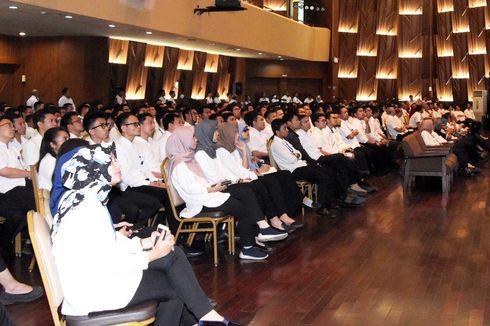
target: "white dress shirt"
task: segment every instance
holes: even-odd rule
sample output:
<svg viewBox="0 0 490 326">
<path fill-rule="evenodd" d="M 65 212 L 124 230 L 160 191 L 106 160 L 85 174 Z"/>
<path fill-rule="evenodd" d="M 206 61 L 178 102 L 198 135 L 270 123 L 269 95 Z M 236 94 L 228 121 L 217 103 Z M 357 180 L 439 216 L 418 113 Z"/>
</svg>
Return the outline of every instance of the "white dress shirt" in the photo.
<svg viewBox="0 0 490 326">
<path fill-rule="evenodd" d="M 69 98 L 64 95 L 63 95 L 59 98 L 58 103 L 58 107 L 62 107 L 67 103 L 71 103 L 74 109 L 75 108 L 76 108 L 75 104 L 72 97 Z"/>
<path fill-rule="evenodd" d="M 314 99 L 310 97 L 306 97 L 308 98 L 305 98 L 303 102 L 306 104 L 309 104 L 314 101 Z"/>
<path fill-rule="evenodd" d="M 38 178 L 37 183 L 38 181 L 38 187 L 42 189 L 51 190 L 52 186 L 52 179 L 55 168 L 56 162 L 56 158 L 49 153 L 47 153 L 41 160 L 39 166 L 39 171 L 37 176 Z"/>
<path fill-rule="evenodd" d="M 22 145 L 22 156 L 24 161 L 27 166 L 29 166 L 37 164 L 39 160 L 40 148 L 42 140 L 43 137 L 37 132 L 31 137 L 31 138 L 24 143 Z"/>
<path fill-rule="evenodd" d="M 148 253 L 143 251 L 138 236 L 130 239 L 115 231 L 107 208 L 102 205 L 94 192 L 93 188 L 87 188 L 84 200 L 76 207 L 67 212 L 60 224 L 57 233 L 52 237 L 53 247 L 53 254 L 64 296 L 62 308 L 62 313 L 68 315 L 86 315 L 90 312 L 119 309 L 125 307 L 133 297 L 141 281 L 143 270 L 147 269 L 149 261 Z"/>
<path fill-rule="evenodd" d="M 423 119 L 422 113 L 418 112 L 416 112 L 410 117 L 409 122 L 409 127 L 414 129 L 418 128 L 418 125 Z"/>
<path fill-rule="evenodd" d="M 270 101 L 268 97 L 262 97 L 259 99 L 259 103 L 264 103 L 262 102 L 270 103 Z"/>
<path fill-rule="evenodd" d="M 167 157 L 166 150 L 166 146 L 168 139 L 171 135 L 172 133 L 168 131 L 164 131 L 164 134 L 156 141 L 158 145 L 159 149 L 159 151 L 158 149 L 160 161 L 161 161 L 165 160 Z"/>
<path fill-rule="evenodd" d="M 13 148 L 13 147 L 2 142 L 0 142 L 0 169 L 7 168 L 14 168 L 24 170 L 22 159 L 19 152 Z M 7 178 L 0 175 L 0 193 L 5 193 L 9 191 L 18 186 L 25 186 L 26 184 L 24 178 Z"/>
<path fill-rule="evenodd" d="M 425 130 L 421 132 L 421 136 L 423 139 L 425 145 L 428 146 L 437 146 L 447 142 L 446 140 L 435 132 L 429 132 Z"/>
<path fill-rule="evenodd" d="M 365 121 L 355 118 L 353 118 L 350 123 L 353 128 L 358 130 L 359 132 L 357 136 L 356 136 L 359 143 L 364 144 L 368 142 L 368 137 L 366 133 L 366 125 Z"/>
<path fill-rule="evenodd" d="M 396 116 L 392 115 L 388 115 L 386 121 L 386 125 L 388 134 L 392 139 L 396 139 L 398 135 L 403 134 L 403 133 L 396 131 L 395 128 L 400 128 L 404 126 L 402 121 Z"/>
<path fill-rule="evenodd" d="M 203 150 L 200 150 L 195 153 L 195 158 L 202 170 L 209 184 L 216 184 L 220 181 L 229 180 L 234 183 L 240 179 L 225 166 L 221 162 L 217 157 L 213 159 Z"/>
<path fill-rule="evenodd" d="M 350 139 L 346 136 L 349 136 L 355 128 L 347 121 L 343 120 L 342 119 L 341 124 L 339 131 L 343 141 L 352 148 L 356 148 L 360 146 L 360 144 L 357 137 L 355 136 Z M 359 133 L 360 135 L 360 131 L 358 129 Z"/>
<path fill-rule="evenodd" d="M 115 142 L 116 146 L 117 158 L 121 168 L 122 181 L 120 182 L 119 186 L 122 191 L 126 190 L 129 187 L 137 187 L 145 185 L 149 185 L 151 181 L 158 181 L 158 179 L 152 174 L 150 170 L 144 168 L 142 159 L 138 153 L 137 147 L 125 137 L 122 137 Z"/>
<path fill-rule="evenodd" d="M 298 168 L 302 167 L 307 166 L 307 162 L 301 159 L 301 153 L 295 149 L 289 142 L 276 136 L 273 139 L 271 146 L 271 152 L 275 162 L 281 170 L 287 170 L 291 172 Z"/>
<path fill-rule="evenodd" d="M 33 128 L 29 126 L 26 126 L 26 131 L 25 138 L 28 139 L 32 138 L 32 136 L 33 136 L 37 133 L 36 129 Z"/>
<path fill-rule="evenodd" d="M 464 110 L 464 115 L 465 113 L 466 118 L 474 120 L 476 120 L 474 112 L 472 108 L 468 108 Z"/>
<path fill-rule="evenodd" d="M 40 101 L 40 99 L 34 95 L 32 95 L 26 102 L 26 106 L 30 106 L 34 108 L 34 104 L 39 101 Z"/>
<path fill-rule="evenodd" d="M 20 154 L 21 158 L 23 157 L 22 154 L 23 147 L 22 146 L 27 140 L 27 138 L 23 136 L 21 136 L 21 140 L 20 142 L 15 138 L 9 143 L 9 147 L 11 147 L 15 150 Z M 24 167 L 28 169 L 30 169 L 29 168 L 26 164 Z M 24 165 L 24 162 L 22 158 L 22 162 Z"/>
<path fill-rule="evenodd" d="M 266 130 L 259 131 L 256 129 L 252 127 L 249 128 L 249 132 L 250 138 L 248 143 L 247 143 L 251 151 L 267 152 L 267 142 L 270 137 L 271 137 L 270 133 Z"/>
<path fill-rule="evenodd" d="M 185 162 L 180 162 L 174 169 L 170 177 L 173 186 L 180 196 L 186 203 L 186 207 L 181 211 L 180 216 L 184 218 L 190 218 L 202 211 L 203 206 L 210 207 L 218 207 L 228 200 L 231 194 L 220 192 L 208 192 L 207 188 L 211 186 L 205 179 L 197 175 L 188 168 Z"/>
<path fill-rule="evenodd" d="M 217 158 L 223 166 L 224 166 L 231 172 L 235 175 L 235 179 L 249 179 L 254 180 L 258 178 L 255 173 L 243 167 L 242 163 L 242 159 L 237 149 L 231 153 L 227 150 L 223 148 L 218 148 L 216 152 Z"/>
<path fill-rule="evenodd" d="M 281 102 L 284 103 L 291 103 L 292 98 L 290 96 L 284 95 L 281 98 Z"/>
<path fill-rule="evenodd" d="M 114 126 L 110 131 L 109 133 L 110 139 L 114 142 L 120 138 L 121 138 L 121 134 L 120 133 L 116 126 Z"/>
<path fill-rule="evenodd" d="M 381 124 L 380 124 L 379 120 L 373 117 L 370 117 L 368 121 L 368 123 L 370 131 L 368 134 L 370 137 L 379 142 L 380 141 L 383 139 L 382 135 L 384 135 L 384 134 L 381 128 Z"/>
<path fill-rule="evenodd" d="M 296 130 L 297 135 L 298 134 L 300 142 L 303 147 L 308 154 L 312 159 L 316 160 L 322 156 L 322 154 L 320 151 L 321 145 L 319 146 L 312 136 L 312 130 L 305 131 L 302 129 Z"/>
<path fill-rule="evenodd" d="M 292 100 L 292 103 L 297 104 L 302 104 L 302 102 L 298 97 L 294 96 Z"/>
<path fill-rule="evenodd" d="M 157 156 L 155 156 L 155 151 L 151 149 L 154 147 L 152 141 L 151 136 L 147 141 L 141 137 L 137 136 L 134 140 L 133 143 L 143 163 L 143 169 L 148 170 L 154 172 L 160 173 L 160 166 L 161 162 Z"/>
</svg>

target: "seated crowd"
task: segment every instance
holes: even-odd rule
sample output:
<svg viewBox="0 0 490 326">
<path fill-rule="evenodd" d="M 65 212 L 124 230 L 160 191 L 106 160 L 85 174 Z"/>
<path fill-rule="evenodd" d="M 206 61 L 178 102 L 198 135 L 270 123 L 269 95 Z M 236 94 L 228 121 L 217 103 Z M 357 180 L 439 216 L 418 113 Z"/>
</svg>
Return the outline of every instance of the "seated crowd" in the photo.
<svg viewBox="0 0 490 326">
<path fill-rule="evenodd" d="M 154 238 L 160 234 L 144 228 L 155 215 L 158 224 L 166 224 L 174 235 L 179 225 L 173 214 L 160 167 L 164 160 L 168 160 L 167 177 L 186 205 L 179 208 L 180 218 L 188 218 L 211 211 L 222 211 L 235 217 L 241 247 L 239 257 L 248 260 L 265 260 L 271 251 L 268 242 L 282 240 L 305 224 L 295 219 L 302 206 L 313 210 L 322 218 L 338 218 L 344 209 L 361 207 L 376 188 L 368 181 L 375 176 L 381 176 L 400 166 L 400 140 L 419 129 L 426 147 L 451 142 L 463 174 L 474 177 L 479 171 L 477 164 L 485 160 L 489 145 L 488 139 L 480 133 L 481 124 L 476 120 L 470 104 L 463 112 L 460 107 L 422 100 L 381 104 L 339 101 L 324 104 L 320 96 L 299 100 L 299 95 L 268 98 L 265 92 L 255 105 L 248 96 L 241 104 L 234 95 L 230 101 L 222 101 L 211 93 L 203 103 L 194 103 L 163 94 L 154 105 L 143 104 L 132 107 L 124 100 L 124 91 L 119 92 L 113 105 L 108 106 L 83 104 L 76 109 L 67 88 L 57 106 L 41 103 L 36 90 L 26 106 L 4 107 L 0 110 L 0 216 L 6 219 L 0 226 L 0 248 L 3 255 L 9 255 L 14 237 L 25 229 L 27 211 L 36 209 L 30 170 L 36 168 L 38 187 L 51 191 L 51 211 L 54 218 L 52 237 L 55 259 L 65 295 L 63 314 L 85 315 L 91 311 L 117 309 L 154 299 L 160 300 L 156 325 L 172 325 L 181 322 L 211 321 L 226 322 L 212 307 L 197 282 L 183 251 L 168 237 L 158 242 Z M 42 291 L 17 282 L 10 275 L 0 255 L 0 281 L 5 290 L 0 295 L 0 304 L 32 300 L 42 295 Z M 315 196 L 311 199 L 298 187 L 303 181 L 315 185 Z M 107 294 L 94 301 L 88 296 L 97 286 Z M 90 289 L 79 286 L 88 283 L 93 285 Z M 95 276 L 96 282 L 82 282 Z M 122 290 L 118 285 L 119 281 L 127 285 Z M 192 248 L 184 248 L 190 256 Z"/>
</svg>

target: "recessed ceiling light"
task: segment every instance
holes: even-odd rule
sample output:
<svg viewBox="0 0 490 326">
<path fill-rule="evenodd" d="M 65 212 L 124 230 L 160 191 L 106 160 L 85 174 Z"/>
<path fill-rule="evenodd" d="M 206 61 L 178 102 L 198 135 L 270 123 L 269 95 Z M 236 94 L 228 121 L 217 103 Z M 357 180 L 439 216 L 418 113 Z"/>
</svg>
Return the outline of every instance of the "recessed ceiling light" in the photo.
<svg viewBox="0 0 490 326">
<path fill-rule="evenodd" d="M 258 55 L 263 55 L 263 53 L 261 52 L 259 52 Z"/>
<path fill-rule="evenodd" d="M 18 9 L 18 7 L 13 5 L 12 5 L 8 7 L 10 8 L 9 9 L 13 10 Z"/>
<path fill-rule="evenodd" d="M 150 31 L 146 31 L 147 36 L 148 35 L 151 35 L 153 33 Z"/>
<path fill-rule="evenodd" d="M 19 32 L 19 36 L 26 36 L 26 33 L 24 32 Z"/>
<path fill-rule="evenodd" d="M 68 19 L 72 19 L 73 17 L 69 15 L 65 15 L 65 18 Z"/>
<path fill-rule="evenodd" d="M 40 11 L 41 16 L 42 15 L 44 15 L 48 12 L 44 11 Z"/>
<path fill-rule="evenodd" d="M 241 51 L 241 49 L 239 48 L 234 49 L 237 51 Z"/>
<path fill-rule="evenodd" d="M 280 56 L 279 54 L 278 58 L 282 58 L 281 54 Z"/>
<path fill-rule="evenodd" d="M 281 58 L 278 60 L 283 61 L 284 61 L 284 58 Z"/>
<path fill-rule="evenodd" d="M 108 27 L 113 28 L 115 28 L 117 26 L 113 24 L 109 24 Z"/>
</svg>

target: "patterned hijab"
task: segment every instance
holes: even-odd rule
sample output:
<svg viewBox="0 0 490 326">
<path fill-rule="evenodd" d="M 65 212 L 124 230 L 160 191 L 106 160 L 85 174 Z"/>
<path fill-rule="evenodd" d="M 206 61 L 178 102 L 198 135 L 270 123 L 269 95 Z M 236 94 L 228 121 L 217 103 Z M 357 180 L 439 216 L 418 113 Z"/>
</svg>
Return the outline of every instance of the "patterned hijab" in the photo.
<svg viewBox="0 0 490 326">
<path fill-rule="evenodd" d="M 166 148 L 166 152 L 170 162 L 168 170 L 170 176 L 177 165 L 184 162 L 190 170 L 200 177 L 204 178 L 204 174 L 201 168 L 195 158 L 195 149 L 193 140 L 194 134 L 194 127 L 180 127 L 175 129 L 167 141 Z"/>
<path fill-rule="evenodd" d="M 235 151 L 236 150 L 235 141 L 235 136 L 237 132 L 237 126 L 236 124 L 228 123 L 223 123 L 218 126 L 219 138 L 217 144 L 219 148 L 223 148 L 227 150 L 227 151 L 231 153 Z"/>
<path fill-rule="evenodd" d="M 217 121 L 208 119 L 199 123 L 195 128 L 195 134 L 197 141 L 196 152 L 201 150 L 205 152 L 208 156 L 212 158 L 216 158 L 216 154 L 217 144 L 213 142 L 214 133 L 216 129 L 217 125 Z"/>
<path fill-rule="evenodd" d="M 77 207 L 85 198 L 88 193 L 95 193 L 102 205 L 106 205 L 108 200 L 108 195 L 112 187 L 111 182 L 112 177 L 109 169 L 112 159 L 113 146 L 107 147 L 103 147 L 99 145 L 88 145 L 90 146 L 76 148 L 59 157 L 55 169 L 55 177 L 53 187 L 53 193 L 51 198 L 50 207 L 54 217 L 52 229 L 52 235 L 55 235 L 64 216 L 71 210 Z"/>
<path fill-rule="evenodd" d="M 238 129 L 239 141 L 245 144 L 246 149 L 244 154 L 240 149 L 237 148 L 241 156 L 246 155 L 247 157 L 248 162 L 249 170 L 254 171 L 258 169 L 259 168 L 257 164 L 252 160 L 252 154 L 247 142 L 243 137 L 242 135 L 243 131 L 247 128 L 248 130 L 248 126 L 242 123 L 238 123 Z"/>
</svg>

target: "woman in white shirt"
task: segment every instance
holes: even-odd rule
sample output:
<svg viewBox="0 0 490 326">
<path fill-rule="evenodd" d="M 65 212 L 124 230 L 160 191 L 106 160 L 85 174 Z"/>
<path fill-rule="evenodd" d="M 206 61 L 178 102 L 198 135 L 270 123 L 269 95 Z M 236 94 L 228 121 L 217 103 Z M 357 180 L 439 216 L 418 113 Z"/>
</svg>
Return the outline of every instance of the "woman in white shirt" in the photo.
<svg viewBox="0 0 490 326">
<path fill-rule="evenodd" d="M 71 316 L 83 316 L 91 312 L 118 309 L 155 300 L 159 302 L 155 325 L 179 325 L 183 311 L 187 309 L 193 317 L 192 323 L 207 325 L 212 321 L 224 326 L 229 323 L 213 309 L 206 295 L 202 290 L 182 250 L 174 245 L 174 238 L 170 233 L 162 234 L 154 231 L 150 237 L 141 239 L 137 237 L 130 238 L 130 224 L 124 222 L 114 226 L 106 207 L 109 192 L 121 179 L 121 172 L 113 153 L 113 148 L 104 148 L 99 145 L 74 147 L 69 139 L 61 148 L 56 167 L 50 206 L 54 216 L 52 231 L 53 253 L 64 296 L 62 313 Z M 120 232 L 115 230 L 121 226 Z"/>
<path fill-rule="evenodd" d="M 42 189 L 51 190 L 52 186 L 52 180 L 53 174 L 55 167 L 57 154 L 62 144 L 70 138 L 69 132 L 62 128 L 56 127 L 50 129 L 46 131 L 43 137 L 40 148 L 40 161 L 38 164 L 38 188 Z"/>
<path fill-rule="evenodd" d="M 248 181 L 250 186 L 257 197 L 262 209 L 272 225 L 278 230 L 292 232 L 296 227 L 289 227 L 289 223 L 295 223 L 287 214 L 287 209 L 282 192 L 278 184 L 271 185 L 262 178 L 257 177 L 264 171 L 251 171 L 248 166 L 248 156 L 239 154 L 246 151 L 246 143 L 239 141 L 238 130 L 236 124 L 225 123 L 218 126 L 218 133 L 219 137 L 217 143 L 218 147 L 216 154 L 219 161 L 235 174 L 235 176 Z M 283 219 L 278 218 L 282 215 Z"/>
<path fill-rule="evenodd" d="M 268 258 L 268 254 L 255 247 L 256 224 L 260 228 L 259 237 L 269 235 L 270 228 L 263 219 L 263 214 L 252 191 L 245 187 L 227 187 L 221 180 L 212 186 L 207 180 L 203 170 L 195 158 L 195 151 L 196 145 L 194 135 L 194 129 L 190 127 L 180 127 L 169 137 L 166 149 L 170 163 L 168 171 L 172 184 L 187 205 L 180 214 L 184 218 L 193 217 L 202 212 L 221 211 L 234 216 L 238 222 L 238 232 L 242 246 L 240 258 L 244 259 L 261 260 Z"/>
</svg>

